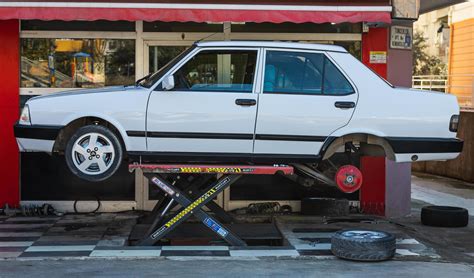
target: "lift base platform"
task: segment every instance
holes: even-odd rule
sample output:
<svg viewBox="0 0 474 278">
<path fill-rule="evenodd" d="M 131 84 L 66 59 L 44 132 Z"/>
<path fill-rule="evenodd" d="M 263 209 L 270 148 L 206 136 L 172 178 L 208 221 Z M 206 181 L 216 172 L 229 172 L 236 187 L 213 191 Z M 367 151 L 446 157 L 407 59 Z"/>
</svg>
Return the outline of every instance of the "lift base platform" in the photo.
<svg viewBox="0 0 474 278">
<path fill-rule="evenodd" d="M 154 245 L 163 239 L 171 232 L 193 215 L 199 219 L 207 228 L 232 246 L 244 246 L 248 244 L 221 222 L 231 222 L 232 218 L 222 208 L 212 201 L 215 197 L 238 180 L 243 175 L 272 175 L 276 174 L 289 175 L 294 174 L 293 166 L 283 165 L 207 165 L 185 164 L 130 164 L 129 171 L 141 169 L 153 185 L 157 186 L 163 193 L 163 197 L 156 205 L 151 213 L 152 223 L 142 240 L 137 245 L 148 246 Z M 171 181 L 167 180 L 167 174 L 184 174 L 205 175 L 205 179 L 196 179 L 180 187 L 175 180 Z M 167 217 L 168 212 L 178 205 L 182 207 L 173 216 Z M 213 215 L 204 210 L 205 205 Z M 217 180 L 211 179 L 217 174 Z"/>
</svg>

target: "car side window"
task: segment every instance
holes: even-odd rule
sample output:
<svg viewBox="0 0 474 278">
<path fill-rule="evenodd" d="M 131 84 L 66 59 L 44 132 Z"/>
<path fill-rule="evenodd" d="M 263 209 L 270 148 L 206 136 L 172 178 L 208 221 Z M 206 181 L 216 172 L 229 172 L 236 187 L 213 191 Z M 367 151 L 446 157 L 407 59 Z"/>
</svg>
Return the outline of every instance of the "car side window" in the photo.
<svg viewBox="0 0 474 278">
<path fill-rule="evenodd" d="M 322 53 L 299 52 L 283 51 L 267 51 L 266 57 L 264 77 L 264 84 L 263 93 L 270 93 L 327 95 L 344 95 L 353 93 L 354 91 L 352 87 L 348 81 L 329 59 Z"/>
<path fill-rule="evenodd" d="M 354 93 L 354 89 L 348 81 L 344 76 L 329 59 L 325 58 L 324 81 L 324 86 L 323 90 L 324 94 L 331 95 L 345 95 Z"/>
<path fill-rule="evenodd" d="M 241 92 L 252 92 L 256 65 L 257 51 L 251 50 L 234 50 L 230 51 L 211 50 L 200 52 L 192 58 L 174 74 L 175 86 L 174 90 L 179 91 L 196 91 Z"/>
<path fill-rule="evenodd" d="M 264 80 L 264 93 L 284 93 L 307 94 L 322 94 L 323 70 L 324 55 L 317 53 L 294 52 L 284 51 L 268 51 L 266 57 Z"/>
</svg>

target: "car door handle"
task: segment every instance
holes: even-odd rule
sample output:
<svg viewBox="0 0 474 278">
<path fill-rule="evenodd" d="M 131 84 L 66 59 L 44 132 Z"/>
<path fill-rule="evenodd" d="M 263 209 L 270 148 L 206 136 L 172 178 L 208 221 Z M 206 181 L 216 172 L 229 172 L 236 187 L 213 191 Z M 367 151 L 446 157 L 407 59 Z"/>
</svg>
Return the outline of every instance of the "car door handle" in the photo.
<svg viewBox="0 0 474 278">
<path fill-rule="evenodd" d="M 254 99 L 236 99 L 235 102 L 236 105 L 245 106 L 252 106 L 256 105 L 256 100 Z"/>
<path fill-rule="evenodd" d="M 335 107 L 337 108 L 346 109 L 353 108 L 355 107 L 355 103 L 353 102 L 335 102 Z"/>
</svg>

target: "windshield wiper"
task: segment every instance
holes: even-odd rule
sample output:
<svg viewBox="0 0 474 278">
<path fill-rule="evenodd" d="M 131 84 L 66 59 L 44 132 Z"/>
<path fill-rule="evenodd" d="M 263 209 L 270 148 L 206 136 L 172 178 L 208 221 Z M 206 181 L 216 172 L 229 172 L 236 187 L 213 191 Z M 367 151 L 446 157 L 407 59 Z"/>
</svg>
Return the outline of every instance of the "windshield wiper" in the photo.
<svg viewBox="0 0 474 278">
<path fill-rule="evenodd" d="M 145 76 L 139 79 L 135 82 L 135 86 L 137 87 L 141 81 L 145 80 L 153 74 L 151 73 L 150 73 Z"/>
</svg>

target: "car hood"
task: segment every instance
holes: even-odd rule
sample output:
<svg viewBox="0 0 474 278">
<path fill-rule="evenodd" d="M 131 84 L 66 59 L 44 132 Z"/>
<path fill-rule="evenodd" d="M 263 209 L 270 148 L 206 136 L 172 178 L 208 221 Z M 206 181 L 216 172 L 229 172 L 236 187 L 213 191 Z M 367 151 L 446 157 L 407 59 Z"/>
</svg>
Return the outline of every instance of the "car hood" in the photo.
<svg viewBox="0 0 474 278">
<path fill-rule="evenodd" d="M 141 87 L 131 86 L 110 86 L 112 87 L 96 88 L 90 89 L 86 89 L 72 90 L 44 95 L 35 97 L 30 100 L 52 98 L 69 96 L 73 96 L 87 94 L 105 93 L 129 91 L 130 90 L 145 89 Z"/>
</svg>

